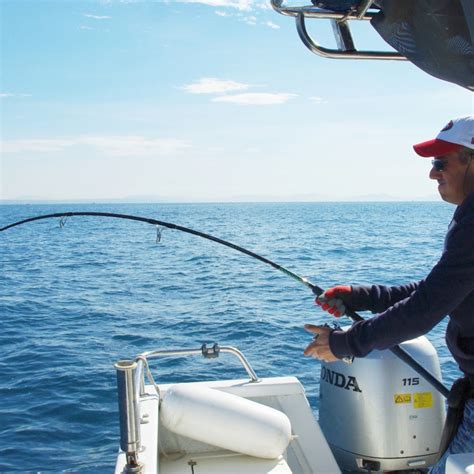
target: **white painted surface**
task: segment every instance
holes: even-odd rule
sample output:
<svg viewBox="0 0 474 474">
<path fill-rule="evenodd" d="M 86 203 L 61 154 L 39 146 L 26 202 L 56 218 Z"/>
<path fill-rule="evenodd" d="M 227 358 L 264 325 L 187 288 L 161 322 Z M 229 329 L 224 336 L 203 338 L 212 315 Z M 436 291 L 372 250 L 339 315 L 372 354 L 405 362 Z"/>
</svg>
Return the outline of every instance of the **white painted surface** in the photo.
<svg viewBox="0 0 474 474">
<path fill-rule="evenodd" d="M 191 386 L 183 384 L 176 384 L 169 388 L 163 398 L 160 408 L 160 423 L 173 432 L 224 449 L 260 458 L 275 459 L 285 451 L 291 439 L 291 426 L 290 421 L 286 415 L 280 411 L 262 404 L 229 393 L 203 386 Z"/>
</svg>

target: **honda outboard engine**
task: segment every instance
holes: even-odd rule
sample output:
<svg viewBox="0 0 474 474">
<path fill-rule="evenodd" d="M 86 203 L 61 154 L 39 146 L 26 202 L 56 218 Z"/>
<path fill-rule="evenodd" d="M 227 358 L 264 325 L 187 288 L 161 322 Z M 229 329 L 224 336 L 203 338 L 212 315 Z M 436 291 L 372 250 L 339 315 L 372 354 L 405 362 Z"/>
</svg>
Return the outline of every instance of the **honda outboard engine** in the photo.
<svg viewBox="0 0 474 474">
<path fill-rule="evenodd" d="M 344 470 L 403 470 L 427 467 L 435 463 L 445 417 L 444 399 L 439 392 L 389 350 L 374 351 L 364 358 L 356 358 L 351 365 L 341 361 L 322 364 L 320 386 L 319 423 L 340 467 Z M 424 336 L 401 344 L 404 350 L 437 378 L 441 380 L 440 366 L 436 350 Z"/>
</svg>

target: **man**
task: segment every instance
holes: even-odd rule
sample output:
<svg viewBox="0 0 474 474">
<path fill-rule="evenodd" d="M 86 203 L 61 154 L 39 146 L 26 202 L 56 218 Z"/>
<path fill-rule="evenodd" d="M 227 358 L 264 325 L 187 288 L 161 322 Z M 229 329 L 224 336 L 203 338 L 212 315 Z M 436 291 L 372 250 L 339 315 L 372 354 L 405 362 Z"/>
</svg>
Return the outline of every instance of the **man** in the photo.
<svg viewBox="0 0 474 474">
<path fill-rule="evenodd" d="M 337 317 L 344 314 L 346 306 L 355 311 L 369 310 L 377 315 L 369 319 L 355 323 L 348 331 L 307 324 L 304 328 L 313 334 L 315 339 L 305 348 L 304 355 L 330 362 L 349 356 L 363 357 L 374 349 L 382 350 L 427 333 L 448 314 L 450 319 L 446 332 L 447 346 L 466 377 L 462 379 L 464 390 L 464 413 L 460 407 L 460 425 L 445 454 L 431 470 L 436 473 L 444 472 L 446 458 L 451 453 L 474 451 L 474 117 L 468 116 L 450 121 L 434 139 L 414 146 L 415 153 L 423 157 L 434 157 L 429 177 L 438 182 L 438 191 L 442 199 L 457 206 L 446 236 L 443 254 L 426 278 L 419 282 L 393 287 L 379 285 L 363 286 L 336 286 L 325 291 L 315 302 L 325 310 Z"/>
</svg>

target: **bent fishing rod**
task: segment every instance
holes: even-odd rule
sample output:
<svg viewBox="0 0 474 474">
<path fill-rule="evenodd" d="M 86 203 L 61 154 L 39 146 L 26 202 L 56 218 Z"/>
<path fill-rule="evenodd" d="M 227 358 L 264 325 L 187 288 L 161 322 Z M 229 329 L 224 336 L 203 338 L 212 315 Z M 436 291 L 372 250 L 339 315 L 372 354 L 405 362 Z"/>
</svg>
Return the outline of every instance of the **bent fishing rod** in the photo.
<svg viewBox="0 0 474 474">
<path fill-rule="evenodd" d="M 11 228 L 31 222 L 45 219 L 56 218 L 61 218 L 61 226 L 65 224 L 63 219 L 74 216 L 108 217 L 142 222 L 171 229 L 176 230 L 203 238 L 218 243 L 254 258 L 270 266 L 309 288 L 316 296 L 320 296 L 324 291 L 323 289 L 284 267 L 264 257 L 242 247 L 211 235 L 172 223 L 167 222 L 155 219 L 125 214 L 87 211 L 83 212 L 67 212 L 48 214 L 25 219 L 0 228 L 0 233 Z M 416 372 L 423 377 L 446 398 L 450 391 L 437 379 L 402 348 L 397 345 L 390 348 L 390 351 L 412 368 Z M 356 322 L 364 320 L 360 315 L 350 309 L 346 309 L 346 315 Z"/>
</svg>

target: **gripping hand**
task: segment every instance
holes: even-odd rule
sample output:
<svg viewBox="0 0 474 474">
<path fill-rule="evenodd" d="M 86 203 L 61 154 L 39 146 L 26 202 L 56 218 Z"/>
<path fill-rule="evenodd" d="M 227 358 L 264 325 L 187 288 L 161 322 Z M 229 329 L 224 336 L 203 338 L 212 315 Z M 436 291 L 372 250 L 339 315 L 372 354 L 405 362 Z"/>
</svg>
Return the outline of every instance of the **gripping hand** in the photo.
<svg viewBox="0 0 474 474">
<path fill-rule="evenodd" d="M 350 305 L 352 293 L 352 287 L 340 285 L 328 289 L 315 299 L 315 303 L 319 305 L 324 310 L 336 317 L 340 317 L 344 315 L 346 311 L 346 305 Z"/>
</svg>

